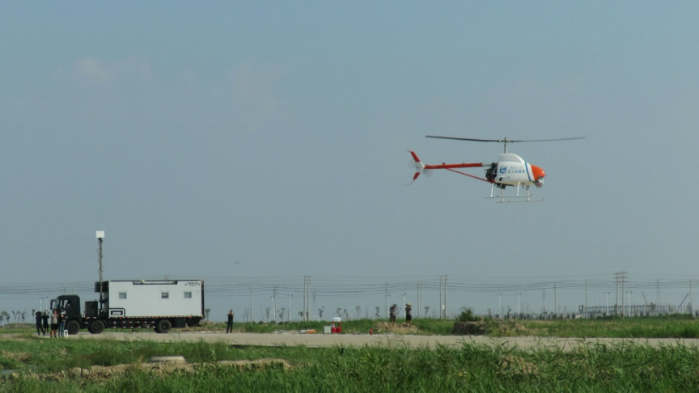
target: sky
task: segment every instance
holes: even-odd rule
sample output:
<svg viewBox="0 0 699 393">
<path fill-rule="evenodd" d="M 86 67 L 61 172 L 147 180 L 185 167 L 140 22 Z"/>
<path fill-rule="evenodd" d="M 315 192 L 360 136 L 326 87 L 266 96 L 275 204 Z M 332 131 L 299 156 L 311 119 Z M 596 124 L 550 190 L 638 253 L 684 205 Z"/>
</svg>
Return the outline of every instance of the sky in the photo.
<svg viewBox="0 0 699 393">
<path fill-rule="evenodd" d="M 589 281 L 588 305 L 602 305 L 606 292 L 615 293 L 614 273 L 626 271 L 634 299 L 678 304 L 689 290 L 689 280 L 699 278 L 694 263 L 697 254 L 694 157 L 699 138 L 699 104 L 697 3 L 579 2 L 331 2 L 94 2 L 8 1 L 0 4 L 0 222 L 0 309 L 18 310 L 38 307 L 38 298 L 73 288 L 87 299 L 98 272 L 96 230 L 104 230 L 104 279 L 204 278 L 213 319 L 223 320 L 229 307 L 240 317 L 250 305 L 250 285 L 254 290 L 253 318 L 261 319 L 277 285 L 280 301 L 298 312 L 302 304 L 304 276 L 312 276 L 313 310 L 363 307 L 358 314 L 371 316 L 388 302 L 417 301 L 417 284 L 423 281 L 423 305 L 439 308 L 439 276 L 449 275 L 449 313 L 471 306 L 478 314 L 520 301 L 531 310 L 554 309 L 553 283 L 558 283 L 556 307 L 574 311 L 584 301 L 584 282 Z M 500 204 L 486 198 L 489 185 L 447 171 L 420 178 L 411 185 L 410 149 L 426 163 L 496 161 L 502 145 L 430 139 L 424 135 L 493 139 L 534 139 L 586 137 L 576 141 L 511 144 L 507 150 L 546 170 L 546 186 L 534 191 L 544 202 Z M 657 279 L 668 284 L 661 297 Z"/>
</svg>

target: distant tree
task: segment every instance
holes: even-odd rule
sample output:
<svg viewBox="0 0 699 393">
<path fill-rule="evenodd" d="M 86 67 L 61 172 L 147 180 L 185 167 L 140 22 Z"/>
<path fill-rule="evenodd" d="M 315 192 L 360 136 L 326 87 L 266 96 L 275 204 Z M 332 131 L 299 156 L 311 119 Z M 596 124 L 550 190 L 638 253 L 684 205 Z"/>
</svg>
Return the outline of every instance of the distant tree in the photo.
<svg viewBox="0 0 699 393">
<path fill-rule="evenodd" d="M 280 319 L 281 320 L 283 321 L 284 317 L 285 309 L 286 308 L 282 307 L 279 313 Z"/>
<path fill-rule="evenodd" d="M 379 318 L 380 316 L 380 307 L 376 306 L 378 307 L 375 307 L 376 311 L 376 315 L 375 313 L 376 318 Z"/>
<path fill-rule="evenodd" d="M 337 308 L 336 311 L 336 315 L 337 313 L 338 317 L 340 317 L 343 315 L 341 314 L 342 308 Z"/>
<path fill-rule="evenodd" d="M 206 308 L 204 311 L 204 319 L 208 321 L 209 315 L 211 310 L 210 308 Z"/>
<path fill-rule="evenodd" d="M 21 314 L 22 323 L 23 322 L 25 322 L 26 316 L 26 311 L 23 311 Z"/>
<path fill-rule="evenodd" d="M 424 313 L 426 317 L 428 314 L 428 312 L 430 308 L 430 306 L 424 306 L 425 311 Z"/>
<path fill-rule="evenodd" d="M 266 314 L 266 319 L 267 323 L 269 321 L 270 311 L 271 311 L 269 307 L 268 306 L 265 310 Z"/>
<path fill-rule="evenodd" d="M 298 313 L 299 317 L 303 318 L 303 311 L 299 311 Z"/>
<path fill-rule="evenodd" d="M 356 319 L 359 319 L 360 318 L 361 310 L 361 306 L 357 305 L 355 308 L 356 314 Z"/>
<path fill-rule="evenodd" d="M 348 309 L 344 309 L 343 311 L 345 315 L 345 320 L 348 321 L 349 321 L 349 316 L 347 310 Z"/>
<path fill-rule="evenodd" d="M 322 306 L 319 310 L 318 308 L 319 316 L 322 320 L 324 310 L 324 306 Z"/>
</svg>

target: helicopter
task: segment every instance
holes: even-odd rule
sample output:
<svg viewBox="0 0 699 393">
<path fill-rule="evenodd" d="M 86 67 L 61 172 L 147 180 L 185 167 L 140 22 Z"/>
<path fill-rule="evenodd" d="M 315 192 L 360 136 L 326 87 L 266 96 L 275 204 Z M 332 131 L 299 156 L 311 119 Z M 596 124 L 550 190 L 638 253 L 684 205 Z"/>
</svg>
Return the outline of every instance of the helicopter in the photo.
<svg viewBox="0 0 699 393">
<path fill-rule="evenodd" d="M 423 173 L 428 174 L 430 170 L 443 169 L 492 184 L 490 194 L 484 198 L 499 199 L 498 203 L 509 202 L 539 202 L 545 199 L 532 199 L 533 194 L 530 189 L 532 185 L 538 188 L 543 187 L 546 173 L 541 167 L 528 163 L 516 154 L 508 153 L 507 145 L 511 143 L 528 142 L 542 142 L 575 140 L 584 139 L 584 137 L 532 140 L 515 140 L 506 138 L 500 139 L 482 139 L 427 135 L 426 137 L 430 138 L 477 142 L 492 142 L 504 144 L 504 153 L 499 155 L 497 162 L 489 163 L 460 163 L 450 164 L 444 163 L 435 165 L 423 163 L 414 151 L 409 151 L 413 159 L 412 165 L 416 171 L 413 177 L 413 183 Z M 480 167 L 485 168 L 485 178 L 463 172 L 457 169 Z M 507 187 L 515 187 L 515 192 L 509 195 L 504 192 Z M 499 188 L 499 194 L 494 191 Z"/>
</svg>

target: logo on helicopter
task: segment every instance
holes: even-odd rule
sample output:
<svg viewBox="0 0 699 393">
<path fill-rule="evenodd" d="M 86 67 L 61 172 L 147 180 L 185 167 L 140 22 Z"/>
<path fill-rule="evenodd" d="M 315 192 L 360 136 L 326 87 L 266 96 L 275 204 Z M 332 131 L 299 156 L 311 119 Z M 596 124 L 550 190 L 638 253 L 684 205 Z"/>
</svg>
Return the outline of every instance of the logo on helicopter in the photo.
<svg viewBox="0 0 699 393">
<path fill-rule="evenodd" d="M 512 168 L 505 166 L 503 166 L 499 168 L 499 170 L 500 174 L 513 173 L 524 173 L 525 171 L 522 167 L 518 167 Z"/>
</svg>

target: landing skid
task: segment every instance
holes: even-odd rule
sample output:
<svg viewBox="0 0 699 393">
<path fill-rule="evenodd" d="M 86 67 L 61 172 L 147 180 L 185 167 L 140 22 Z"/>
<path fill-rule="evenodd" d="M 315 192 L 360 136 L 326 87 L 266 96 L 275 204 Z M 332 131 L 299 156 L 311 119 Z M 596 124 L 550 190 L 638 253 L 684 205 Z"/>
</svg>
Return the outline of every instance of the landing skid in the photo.
<svg viewBox="0 0 699 393">
<path fill-rule="evenodd" d="M 544 198 L 536 199 L 532 199 L 532 194 L 530 190 L 529 186 L 520 187 L 522 186 L 519 182 L 516 187 L 516 194 L 512 195 L 505 195 L 502 188 L 500 188 L 500 195 L 495 195 L 495 184 L 491 184 L 491 191 L 490 196 L 484 197 L 487 199 L 499 199 L 496 203 L 523 202 L 539 202 L 544 200 Z M 520 192 L 523 187 L 524 192 Z"/>
</svg>

